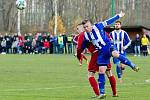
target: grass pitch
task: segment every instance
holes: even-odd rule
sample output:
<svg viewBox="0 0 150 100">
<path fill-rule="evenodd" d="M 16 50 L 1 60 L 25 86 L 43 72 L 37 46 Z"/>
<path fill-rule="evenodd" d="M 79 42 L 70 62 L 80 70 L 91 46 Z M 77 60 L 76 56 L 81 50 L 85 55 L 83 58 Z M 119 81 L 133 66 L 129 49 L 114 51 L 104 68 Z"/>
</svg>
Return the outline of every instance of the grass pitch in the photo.
<svg viewBox="0 0 150 100">
<path fill-rule="evenodd" d="M 0 100 L 97 100 L 90 97 L 94 95 L 89 85 L 87 78 L 87 66 L 85 62 L 83 62 L 83 66 L 81 68 L 78 64 L 78 62 L 76 58 L 72 55 L 0 55 Z M 107 79 L 106 86 L 106 93 L 107 95 L 106 100 L 149 100 L 150 92 L 150 57 L 136 57 L 128 56 L 131 60 L 137 64 L 140 68 L 141 68 L 139 73 L 132 71 L 128 66 L 124 72 L 123 81 L 123 84 L 117 83 L 117 89 L 119 96 L 120 97 L 113 98 L 112 95 L 111 89 L 109 85 L 109 81 Z M 115 67 L 113 67 L 113 71 L 116 76 L 115 70 Z"/>
</svg>

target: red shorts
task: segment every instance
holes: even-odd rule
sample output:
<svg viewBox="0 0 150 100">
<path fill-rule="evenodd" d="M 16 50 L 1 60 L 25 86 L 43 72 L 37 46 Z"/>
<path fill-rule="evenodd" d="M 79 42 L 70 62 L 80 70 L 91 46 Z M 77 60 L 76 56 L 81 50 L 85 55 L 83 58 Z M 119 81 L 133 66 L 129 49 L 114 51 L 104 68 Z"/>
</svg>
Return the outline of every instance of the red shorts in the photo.
<svg viewBox="0 0 150 100">
<path fill-rule="evenodd" d="M 107 67 L 106 71 L 107 71 L 111 70 L 111 66 L 112 68 L 111 63 L 109 63 L 108 65 L 107 63 Z"/>
<path fill-rule="evenodd" d="M 98 72 L 99 68 L 97 64 L 97 62 L 98 52 L 94 52 L 96 53 L 92 53 L 91 56 L 90 63 L 89 61 L 88 68 L 89 73 L 90 72 L 95 72 L 93 73 Z M 110 70 L 111 68 L 111 64 L 109 64 L 108 63 L 107 68 L 106 70 Z"/>
</svg>

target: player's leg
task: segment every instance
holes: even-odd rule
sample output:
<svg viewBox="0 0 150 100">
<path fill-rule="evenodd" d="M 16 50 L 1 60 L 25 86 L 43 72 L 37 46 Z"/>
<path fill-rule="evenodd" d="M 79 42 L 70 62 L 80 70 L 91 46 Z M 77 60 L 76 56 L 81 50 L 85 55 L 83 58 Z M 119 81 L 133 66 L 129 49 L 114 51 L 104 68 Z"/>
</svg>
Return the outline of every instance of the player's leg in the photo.
<svg viewBox="0 0 150 100">
<path fill-rule="evenodd" d="M 106 83 L 105 78 L 105 72 L 107 67 L 104 65 L 100 65 L 99 68 L 98 81 L 100 92 L 100 96 L 98 98 L 102 99 L 106 97 L 105 92 L 105 81 Z"/>
<path fill-rule="evenodd" d="M 111 64 L 109 64 L 107 65 L 106 74 L 109 80 L 113 94 L 113 97 L 117 97 L 118 96 L 116 92 L 116 80 L 113 74 L 112 73 L 111 68 Z"/>
<path fill-rule="evenodd" d="M 105 74 L 107 67 L 108 64 L 110 64 L 110 56 L 111 58 L 109 47 L 110 49 L 110 45 L 108 45 L 104 46 L 101 50 L 98 51 L 98 56 L 97 63 L 99 66 L 99 71 L 98 80 L 100 92 L 100 96 L 97 98 L 102 99 L 106 97 L 105 92 Z"/>
<path fill-rule="evenodd" d="M 113 58 L 113 62 L 116 66 L 116 71 L 119 82 L 121 82 L 122 74 L 121 66 L 120 62 L 117 58 Z"/>
<path fill-rule="evenodd" d="M 122 83 L 122 79 L 123 71 L 125 68 L 125 64 L 121 63 L 119 59 L 116 60 L 117 69 L 118 73 L 117 71 L 118 75 L 118 79 L 120 83 Z M 124 52 L 122 53 L 120 54 L 123 55 L 126 57 L 126 52 Z"/>
<path fill-rule="evenodd" d="M 99 96 L 100 92 L 99 94 L 99 89 L 98 84 L 94 76 L 95 72 L 98 72 L 98 68 L 97 63 L 96 65 L 98 53 L 96 52 L 92 54 L 91 57 L 90 61 L 88 65 L 88 79 L 91 86 L 95 94 L 94 98 L 95 97 Z"/>
<path fill-rule="evenodd" d="M 106 97 L 105 92 L 105 74 L 106 70 L 107 66 L 106 68 L 107 64 L 104 64 L 105 62 L 103 54 L 100 52 L 98 55 L 97 63 L 99 67 L 98 80 L 99 88 L 100 92 L 100 96 L 97 98 L 102 99 Z"/>
<path fill-rule="evenodd" d="M 126 65 L 122 63 L 120 63 L 121 68 L 122 72 L 122 76 L 123 74 L 123 70 L 125 70 Z"/>
<path fill-rule="evenodd" d="M 95 97 L 98 97 L 99 95 L 99 91 L 98 84 L 94 76 L 95 73 L 93 72 L 88 72 L 88 79 L 91 86 L 95 94 Z"/>
<path fill-rule="evenodd" d="M 120 53 L 116 50 L 113 50 L 112 52 L 112 56 L 119 59 L 121 62 L 122 63 L 129 66 L 135 71 L 137 72 L 139 69 L 140 68 L 136 67 L 136 65 L 123 55 L 119 54 Z"/>
<path fill-rule="evenodd" d="M 116 64 L 116 69 L 117 75 L 119 82 L 122 82 L 122 70 L 120 64 Z"/>
<path fill-rule="evenodd" d="M 113 94 L 114 97 L 117 97 L 118 96 L 116 92 L 116 80 L 114 76 L 111 71 L 112 70 L 108 70 L 107 69 L 106 74 L 109 80 Z"/>
</svg>

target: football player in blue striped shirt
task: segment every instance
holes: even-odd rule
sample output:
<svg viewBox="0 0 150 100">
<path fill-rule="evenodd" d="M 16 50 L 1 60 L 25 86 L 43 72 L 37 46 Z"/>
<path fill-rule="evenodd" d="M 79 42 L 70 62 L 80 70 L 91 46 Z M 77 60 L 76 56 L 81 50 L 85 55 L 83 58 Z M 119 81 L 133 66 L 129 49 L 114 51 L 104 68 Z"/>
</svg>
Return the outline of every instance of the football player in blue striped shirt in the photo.
<svg viewBox="0 0 150 100">
<path fill-rule="evenodd" d="M 125 51 L 129 46 L 131 43 L 130 37 L 128 36 L 127 32 L 121 29 L 121 21 L 116 21 L 115 24 L 115 30 L 110 33 L 111 38 L 119 53 L 122 55 L 126 56 L 126 52 Z M 114 58 L 113 59 L 114 64 L 116 64 L 116 70 L 119 82 L 122 82 L 122 71 L 125 67 L 125 65 L 120 62 L 122 61 L 118 60 L 120 59 Z"/>
<path fill-rule="evenodd" d="M 83 20 L 82 23 L 85 30 L 84 37 L 85 35 L 85 40 L 93 43 L 93 44 L 98 51 L 98 58 L 97 63 L 99 67 L 99 73 L 98 80 L 100 92 L 100 94 L 98 98 L 102 99 L 106 97 L 105 90 L 105 72 L 107 67 L 106 66 L 109 62 L 110 64 L 110 58 L 111 56 L 117 58 L 123 63 L 131 67 L 134 71 L 138 71 L 139 69 L 138 67 L 124 56 L 119 54 L 119 53 L 111 41 L 105 33 L 104 28 L 105 27 L 110 24 L 111 24 L 117 20 L 125 15 L 125 13 L 121 12 L 120 13 L 109 19 L 103 22 L 99 22 L 93 25 L 92 24 L 90 21 L 91 20 Z"/>
</svg>

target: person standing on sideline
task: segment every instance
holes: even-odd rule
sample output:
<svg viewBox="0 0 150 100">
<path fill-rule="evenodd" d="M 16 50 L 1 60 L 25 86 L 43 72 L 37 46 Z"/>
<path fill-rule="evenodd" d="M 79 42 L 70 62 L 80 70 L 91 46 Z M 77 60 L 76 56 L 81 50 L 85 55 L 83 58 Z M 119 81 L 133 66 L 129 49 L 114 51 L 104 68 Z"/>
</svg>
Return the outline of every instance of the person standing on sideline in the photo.
<svg viewBox="0 0 150 100">
<path fill-rule="evenodd" d="M 114 44 L 118 52 L 122 55 L 126 57 L 126 51 L 125 51 L 129 46 L 131 43 L 130 37 L 128 36 L 127 32 L 121 29 L 121 21 L 116 21 L 115 24 L 115 30 L 110 33 L 110 34 L 112 41 Z M 114 57 L 113 56 L 113 61 L 115 65 L 116 63 L 116 70 L 119 82 L 122 83 L 122 70 L 124 70 L 125 66 L 125 65 L 121 63 L 121 62 L 118 58 Z"/>
<path fill-rule="evenodd" d="M 136 37 L 134 43 L 134 52 L 135 52 L 134 56 L 140 56 L 140 52 L 141 52 L 140 48 L 141 42 L 139 34 L 136 34 Z"/>
<path fill-rule="evenodd" d="M 99 69 L 98 82 L 99 84 L 100 94 L 98 98 L 101 99 L 105 98 L 106 97 L 105 90 L 105 75 L 107 63 L 108 65 L 110 62 L 110 58 L 111 56 L 114 57 L 118 58 L 121 62 L 129 66 L 135 71 L 137 72 L 139 69 L 138 67 L 124 56 L 120 54 L 119 53 L 111 41 L 105 33 L 104 28 L 105 27 L 108 25 L 112 24 L 114 22 L 125 15 L 125 13 L 121 12 L 119 13 L 121 14 L 118 14 L 111 18 L 103 22 L 99 22 L 93 25 L 92 25 L 91 21 L 86 19 L 82 21 L 82 24 L 84 28 L 85 32 L 84 31 L 85 40 L 90 42 L 97 48 L 98 52 L 97 65 L 98 63 Z"/>
<path fill-rule="evenodd" d="M 147 56 L 148 54 L 148 49 L 149 41 L 145 34 L 144 34 L 141 40 L 142 48 L 143 56 Z"/>
</svg>

